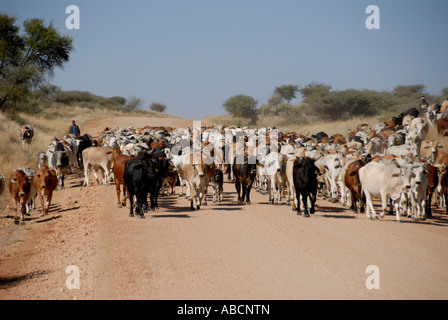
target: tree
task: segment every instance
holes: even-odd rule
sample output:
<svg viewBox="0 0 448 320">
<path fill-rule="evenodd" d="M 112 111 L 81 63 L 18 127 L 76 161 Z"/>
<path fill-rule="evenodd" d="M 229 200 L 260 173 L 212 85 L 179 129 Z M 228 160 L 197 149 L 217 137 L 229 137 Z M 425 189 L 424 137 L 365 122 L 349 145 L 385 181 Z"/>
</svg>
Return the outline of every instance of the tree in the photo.
<svg viewBox="0 0 448 320">
<path fill-rule="evenodd" d="M 417 84 L 415 85 L 409 85 L 405 86 L 401 85 L 396 86 L 392 92 L 394 96 L 399 97 L 417 97 L 423 95 L 425 90 L 426 86 L 422 84 Z"/>
<path fill-rule="evenodd" d="M 306 86 L 301 89 L 300 90 L 301 95 L 302 93 L 303 101 L 307 103 L 311 103 L 314 101 L 312 100 L 320 99 L 324 97 L 330 93 L 331 88 L 332 87 L 323 83 L 313 82 Z"/>
<path fill-rule="evenodd" d="M 243 94 L 239 94 L 232 97 L 226 100 L 223 104 L 224 109 L 230 114 L 235 117 L 251 119 L 252 123 L 255 123 L 257 119 L 257 112 L 256 108 L 258 101 L 251 97 Z"/>
<path fill-rule="evenodd" d="M 289 85 L 282 85 L 280 86 L 275 88 L 274 93 L 280 95 L 283 99 L 287 101 L 288 105 L 292 99 L 296 98 L 296 93 L 299 92 L 299 88 L 297 85 L 293 85 L 291 84 Z"/>
<path fill-rule="evenodd" d="M 51 23 L 48 27 L 45 26 L 43 20 L 35 18 L 26 20 L 23 25 L 24 27 L 24 35 L 19 35 L 19 27 L 16 26 L 16 18 L 0 12 L 0 111 L 3 112 L 13 107 L 16 107 L 16 102 L 27 96 L 31 89 L 36 87 L 46 80 L 46 76 L 51 77 L 55 68 L 63 68 L 64 64 L 69 61 L 69 54 L 73 49 L 72 45 L 73 39 L 68 36 L 63 36 L 58 33 Z"/>
<path fill-rule="evenodd" d="M 163 113 L 165 111 L 166 107 L 166 105 L 162 103 L 154 102 L 150 105 L 150 110 L 158 112 L 162 112 Z"/>
<path fill-rule="evenodd" d="M 141 98 L 135 97 L 136 96 L 132 96 L 128 98 L 126 102 L 126 107 L 131 110 L 135 110 L 139 109 L 143 106 L 144 102 L 145 101 Z"/>
<path fill-rule="evenodd" d="M 278 93 L 274 92 L 268 100 L 268 102 L 271 106 L 276 107 L 283 103 L 284 101 L 283 97 Z"/>
</svg>

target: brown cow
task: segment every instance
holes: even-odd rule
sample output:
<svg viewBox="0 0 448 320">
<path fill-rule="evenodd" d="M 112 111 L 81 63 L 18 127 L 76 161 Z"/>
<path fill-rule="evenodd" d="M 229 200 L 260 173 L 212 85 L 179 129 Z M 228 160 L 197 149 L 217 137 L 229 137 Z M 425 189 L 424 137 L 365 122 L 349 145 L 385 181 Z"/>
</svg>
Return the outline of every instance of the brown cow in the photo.
<svg viewBox="0 0 448 320">
<path fill-rule="evenodd" d="M 41 205 L 42 215 L 48 214 L 54 190 L 57 188 L 58 183 L 57 174 L 55 170 L 48 168 L 48 166 L 44 166 L 43 168 L 37 171 L 33 181 L 34 187 L 37 191 L 37 194 L 39 197 Z"/>
<path fill-rule="evenodd" d="M 339 134 L 335 134 L 331 136 L 331 141 L 332 143 L 342 145 L 347 143 L 345 137 L 344 139 L 343 135 Z"/>
<path fill-rule="evenodd" d="M 33 181 L 33 177 L 27 176 L 23 170 L 18 170 L 11 175 L 9 181 L 9 189 L 13 206 L 16 210 L 15 220 L 15 224 L 24 223 L 24 216 L 27 211 L 27 205 L 31 195 L 32 191 Z M 19 212 L 22 215 L 19 219 Z"/>
<path fill-rule="evenodd" d="M 432 216 L 431 211 L 431 203 L 434 192 L 437 188 L 439 183 L 439 177 L 438 168 L 430 164 L 427 164 L 426 169 L 426 170 L 428 174 L 429 181 L 427 189 L 427 195 L 425 211 L 427 217 L 431 217 Z"/>
<path fill-rule="evenodd" d="M 444 197 L 446 209 L 446 214 L 448 214 L 448 175 L 448 171 L 444 165 L 441 170 L 440 185 L 441 183 L 442 194 Z"/>
<path fill-rule="evenodd" d="M 448 135 L 448 118 L 447 120 L 444 116 L 436 121 L 437 129 L 439 135 L 443 135 L 441 136 L 443 137 Z"/>
<path fill-rule="evenodd" d="M 443 165 L 444 163 L 447 167 L 448 165 L 448 153 L 444 151 L 439 151 L 438 154 L 437 159 L 435 164 Z"/>
<path fill-rule="evenodd" d="M 360 182 L 358 173 L 359 169 L 366 164 L 361 160 L 356 160 L 349 164 L 346 172 L 344 178 L 344 182 L 348 189 L 350 190 L 352 202 L 350 209 L 354 212 L 360 211 L 358 213 L 364 213 L 364 201 L 362 191 L 362 187 Z"/>
<path fill-rule="evenodd" d="M 429 140 L 423 140 L 420 147 L 420 158 L 430 163 L 430 164 L 434 164 L 437 160 L 439 151 L 438 149 L 442 147 L 439 142 L 437 142 Z"/>
<path fill-rule="evenodd" d="M 125 184 L 124 183 L 124 177 L 125 165 L 128 160 L 133 159 L 136 157 L 134 155 L 130 156 L 126 155 L 118 155 L 114 162 L 112 169 L 114 177 L 114 182 L 116 187 L 117 201 L 117 206 L 120 207 L 125 207 L 128 195 L 128 192 Z M 120 200 L 120 194 L 121 190 L 120 185 L 122 184 L 123 186 L 123 198 L 121 202 Z"/>
</svg>

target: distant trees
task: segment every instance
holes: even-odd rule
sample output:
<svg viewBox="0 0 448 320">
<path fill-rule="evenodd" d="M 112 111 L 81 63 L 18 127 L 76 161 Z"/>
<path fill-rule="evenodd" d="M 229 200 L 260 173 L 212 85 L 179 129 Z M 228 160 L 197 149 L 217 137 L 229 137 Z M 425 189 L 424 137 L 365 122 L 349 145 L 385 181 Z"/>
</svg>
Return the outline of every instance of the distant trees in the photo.
<svg viewBox="0 0 448 320">
<path fill-rule="evenodd" d="M 28 97 L 30 91 L 46 81 L 47 77 L 52 77 L 55 68 L 63 68 L 64 64 L 69 61 L 69 55 L 73 48 L 72 45 L 73 39 L 68 36 L 64 36 L 58 33 L 51 23 L 46 27 L 43 20 L 35 18 L 26 20 L 23 25 L 24 29 L 24 35 L 19 34 L 19 28 L 16 24 L 16 18 L 5 13 L 0 12 L 0 112 L 4 112 L 16 108 L 18 102 Z"/>
<path fill-rule="evenodd" d="M 257 118 L 257 111 L 256 106 L 257 108 L 258 101 L 251 97 L 246 95 L 240 94 L 232 97 L 226 100 L 223 104 L 223 108 L 230 114 L 235 117 L 239 118 L 243 118 L 250 119 L 252 123 L 256 124 Z"/>
</svg>

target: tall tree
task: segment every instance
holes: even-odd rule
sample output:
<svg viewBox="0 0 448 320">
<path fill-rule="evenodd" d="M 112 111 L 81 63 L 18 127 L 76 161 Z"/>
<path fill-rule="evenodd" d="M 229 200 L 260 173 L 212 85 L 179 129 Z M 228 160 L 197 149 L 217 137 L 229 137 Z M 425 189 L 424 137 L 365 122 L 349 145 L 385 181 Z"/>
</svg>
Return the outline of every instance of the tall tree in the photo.
<svg viewBox="0 0 448 320">
<path fill-rule="evenodd" d="M 290 85 L 282 85 L 278 87 L 275 88 L 274 93 L 280 95 L 283 99 L 287 101 L 288 105 L 292 99 L 296 98 L 297 91 L 298 93 L 299 91 L 299 87 L 296 85 L 288 84 Z"/>
<path fill-rule="evenodd" d="M 243 94 L 239 94 L 232 97 L 226 100 L 223 104 L 224 109 L 230 114 L 235 117 L 251 119 L 252 122 L 255 123 L 257 119 L 257 112 L 256 108 L 258 101 L 251 97 Z"/>
<path fill-rule="evenodd" d="M 55 68 L 63 68 L 64 64 L 69 61 L 69 54 L 73 48 L 72 46 L 73 38 L 59 34 L 52 24 L 45 26 L 43 20 L 35 18 L 29 19 L 24 22 L 24 35 L 19 35 L 19 27 L 16 26 L 16 18 L 0 12 L 0 111 L 3 112 L 8 109 L 16 107 L 16 102 L 24 98 L 32 88 L 37 86 L 46 80 L 46 78 L 52 76 Z"/>
</svg>

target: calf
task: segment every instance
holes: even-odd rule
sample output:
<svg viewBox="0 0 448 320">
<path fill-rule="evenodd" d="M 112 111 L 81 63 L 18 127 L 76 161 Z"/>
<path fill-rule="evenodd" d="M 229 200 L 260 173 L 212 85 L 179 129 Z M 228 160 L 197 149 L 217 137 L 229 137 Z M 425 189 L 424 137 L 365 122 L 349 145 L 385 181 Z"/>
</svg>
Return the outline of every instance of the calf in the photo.
<svg viewBox="0 0 448 320">
<path fill-rule="evenodd" d="M 33 181 L 34 187 L 40 200 L 41 205 L 42 215 L 48 214 L 54 190 L 56 189 L 58 184 L 57 173 L 53 170 L 48 168 L 48 166 L 44 166 L 44 167 L 37 171 Z"/>
<path fill-rule="evenodd" d="M 273 204 L 280 204 L 283 191 L 286 185 L 286 179 L 287 181 L 286 172 L 286 164 L 287 160 L 286 156 L 280 153 L 274 152 L 270 152 L 266 157 L 265 166 L 266 172 L 268 176 L 270 188 L 269 189 L 269 201 Z"/>
<path fill-rule="evenodd" d="M 295 201 L 297 209 L 297 214 L 301 213 L 300 197 L 301 197 L 304 209 L 303 217 L 308 217 L 315 212 L 315 204 L 317 192 L 317 188 L 318 184 L 317 177 L 319 173 L 319 170 L 315 164 L 313 159 L 306 157 L 299 157 L 294 161 L 293 172 L 293 179 L 295 191 L 296 192 L 294 201 Z M 311 207 L 308 212 L 308 196 L 310 199 Z"/>
<path fill-rule="evenodd" d="M 238 203 L 242 204 L 243 203 L 250 204 L 250 192 L 257 173 L 257 168 L 256 161 L 255 157 L 249 157 L 245 154 L 242 163 L 237 162 L 236 157 L 233 164 L 232 169 L 234 175 L 235 181 L 235 187 L 237 191 L 238 199 Z M 242 194 L 240 193 L 242 188 Z"/>
<path fill-rule="evenodd" d="M 222 201 L 223 191 L 223 181 L 224 183 L 223 175 L 223 171 L 220 169 L 215 169 L 215 172 L 211 180 L 213 189 L 213 202 L 220 202 Z"/>
<path fill-rule="evenodd" d="M 33 177 L 27 176 L 23 170 L 18 170 L 13 173 L 10 177 L 9 182 L 9 189 L 13 205 L 16 209 L 15 224 L 24 223 L 24 217 L 27 212 L 27 205 L 29 201 L 32 196 Z M 19 219 L 19 214 L 21 215 Z"/>
</svg>

